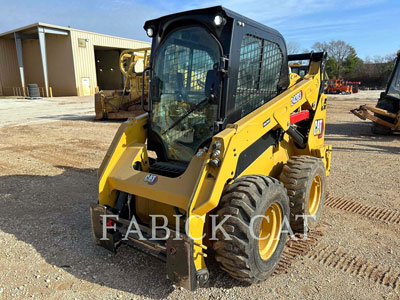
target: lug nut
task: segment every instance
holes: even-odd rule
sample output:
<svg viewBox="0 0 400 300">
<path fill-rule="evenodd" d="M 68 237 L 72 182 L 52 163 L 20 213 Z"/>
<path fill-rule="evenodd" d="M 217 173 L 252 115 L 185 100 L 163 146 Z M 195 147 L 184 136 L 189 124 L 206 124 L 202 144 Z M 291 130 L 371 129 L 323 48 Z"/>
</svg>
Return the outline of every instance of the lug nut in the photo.
<svg viewBox="0 0 400 300">
<path fill-rule="evenodd" d="M 220 160 L 217 158 L 213 158 L 215 159 L 210 160 L 209 164 L 210 162 L 210 166 L 211 165 L 215 167 L 218 167 L 220 163 Z"/>
<path fill-rule="evenodd" d="M 219 150 L 215 150 L 213 153 L 213 157 L 218 157 L 221 153 L 221 151 Z"/>
</svg>

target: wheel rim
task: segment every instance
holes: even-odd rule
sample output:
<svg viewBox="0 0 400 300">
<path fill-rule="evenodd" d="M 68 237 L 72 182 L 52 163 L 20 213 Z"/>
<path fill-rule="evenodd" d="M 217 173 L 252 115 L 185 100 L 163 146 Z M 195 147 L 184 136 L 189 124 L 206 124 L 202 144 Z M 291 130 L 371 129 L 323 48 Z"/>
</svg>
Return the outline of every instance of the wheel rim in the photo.
<svg viewBox="0 0 400 300">
<path fill-rule="evenodd" d="M 259 251 L 260 257 L 264 260 L 268 260 L 272 256 L 276 249 L 279 243 L 282 225 L 282 212 L 281 208 L 278 203 L 273 203 L 267 210 L 261 224 L 259 236 Z"/>
<path fill-rule="evenodd" d="M 322 191 L 322 185 L 320 176 L 316 175 L 314 179 L 311 186 L 309 200 L 309 212 L 312 216 L 316 214 L 318 210 L 320 202 Z"/>
</svg>

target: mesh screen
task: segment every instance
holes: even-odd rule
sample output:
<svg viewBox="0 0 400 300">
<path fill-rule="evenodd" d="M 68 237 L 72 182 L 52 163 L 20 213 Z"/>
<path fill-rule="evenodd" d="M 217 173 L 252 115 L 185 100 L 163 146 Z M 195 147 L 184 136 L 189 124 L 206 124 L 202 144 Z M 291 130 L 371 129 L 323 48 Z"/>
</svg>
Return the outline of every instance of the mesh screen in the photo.
<svg viewBox="0 0 400 300">
<path fill-rule="evenodd" d="M 277 44 L 251 35 L 246 35 L 243 39 L 241 44 L 239 68 L 235 105 L 235 109 L 242 108 L 241 118 L 275 97 L 278 93 L 278 85 L 283 58 L 282 52 Z"/>
</svg>

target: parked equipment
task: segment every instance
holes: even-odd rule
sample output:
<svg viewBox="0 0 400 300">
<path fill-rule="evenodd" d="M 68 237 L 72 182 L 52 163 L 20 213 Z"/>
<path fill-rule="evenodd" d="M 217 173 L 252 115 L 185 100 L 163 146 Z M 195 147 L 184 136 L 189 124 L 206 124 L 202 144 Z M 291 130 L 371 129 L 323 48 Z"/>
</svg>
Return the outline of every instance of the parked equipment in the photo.
<svg viewBox="0 0 400 300">
<path fill-rule="evenodd" d="M 356 109 L 351 110 L 352 113 L 364 120 L 368 119 L 373 121 L 372 132 L 376 134 L 389 134 L 400 131 L 400 68 L 399 64 L 400 58 L 400 51 L 399 49 L 397 56 L 394 69 L 389 79 L 385 92 L 381 93 L 380 97 L 375 107 L 368 105 L 363 105 Z"/>
<path fill-rule="evenodd" d="M 145 101 L 147 104 L 148 84 L 148 75 L 143 76 L 144 69 L 148 67 L 150 58 L 150 48 L 139 48 L 141 49 L 125 50 L 121 52 L 120 59 L 120 69 L 125 79 L 123 92 L 116 91 L 110 95 L 106 95 L 105 91 L 101 91 L 95 95 L 95 120 L 106 119 L 123 119 L 132 118 L 143 113 L 144 112 L 140 104 L 142 95 L 142 86 L 144 82 L 144 93 Z"/>
<path fill-rule="evenodd" d="M 288 56 L 284 39 L 279 32 L 222 7 L 218 6 L 174 14 L 146 22 L 144 28 L 153 41 L 149 72 L 150 85 L 148 112 L 121 125 L 98 171 L 99 181 L 98 204 L 90 205 L 94 241 L 113 252 L 122 243 L 130 244 L 165 261 L 168 279 L 192 291 L 207 282 L 209 275 L 205 259 L 211 247 L 215 252 L 216 260 L 229 275 L 241 281 L 258 282 L 266 279 L 272 274 L 280 259 L 286 242 L 288 223 L 294 231 L 304 232 L 317 226 L 322 212 L 331 160 L 331 147 L 324 144 L 327 99 L 323 91 L 326 53 L 310 53 Z M 288 61 L 310 60 L 309 74 L 289 84 Z M 302 215 L 311 215 L 306 227 Z M 168 228 L 169 236 L 165 236 L 166 229 L 160 229 L 163 224 Z M 154 216 L 159 215 L 157 222 L 152 222 Z M 138 228 L 132 225 L 136 219 Z M 162 240 L 151 239 L 155 235 Z M 108 240 L 102 239 L 104 232 Z"/>
<path fill-rule="evenodd" d="M 345 84 L 343 79 L 339 79 L 334 78 L 330 79 L 328 81 L 327 87 L 325 91 L 328 94 L 344 94 L 342 95 L 351 94 L 352 92 L 352 87 L 351 85 L 347 85 Z"/>
<path fill-rule="evenodd" d="M 303 65 L 296 63 L 292 64 L 289 65 L 289 66 L 291 73 L 293 73 L 298 74 L 302 79 L 308 72 L 309 66 L 307 65 Z"/>
<path fill-rule="evenodd" d="M 348 85 L 350 85 L 352 88 L 352 93 L 358 93 L 360 89 L 361 82 L 357 82 L 347 81 L 343 84 Z"/>
</svg>

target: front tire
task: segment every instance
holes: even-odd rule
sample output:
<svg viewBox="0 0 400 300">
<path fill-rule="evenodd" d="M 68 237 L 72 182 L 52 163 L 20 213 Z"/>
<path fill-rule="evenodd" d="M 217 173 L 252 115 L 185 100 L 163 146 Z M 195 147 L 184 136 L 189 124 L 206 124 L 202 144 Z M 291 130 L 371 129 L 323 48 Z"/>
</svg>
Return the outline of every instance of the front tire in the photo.
<svg viewBox="0 0 400 300">
<path fill-rule="evenodd" d="M 249 175 L 237 179 L 229 186 L 221 200 L 219 209 L 217 213 L 220 223 L 227 215 L 231 215 L 222 227 L 228 235 L 226 240 L 221 231 L 217 232 L 217 240 L 213 245 L 216 255 L 216 260 L 222 269 L 235 279 L 252 283 L 266 280 L 274 271 L 281 257 L 287 237 L 287 231 L 285 225 L 289 215 L 289 201 L 286 190 L 281 182 L 271 177 L 259 175 Z"/>
<path fill-rule="evenodd" d="M 325 167 L 321 159 L 315 157 L 302 155 L 292 157 L 283 168 L 280 179 L 284 184 L 288 192 L 290 203 L 290 225 L 293 231 L 302 233 L 306 232 L 310 229 L 314 229 L 317 225 L 321 217 L 325 198 L 326 186 L 326 174 Z M 303 215 L 307 215 L 312 217 L 307 218 L 307 226 L 305 226 L 305 221 Z"/>
</svg>

